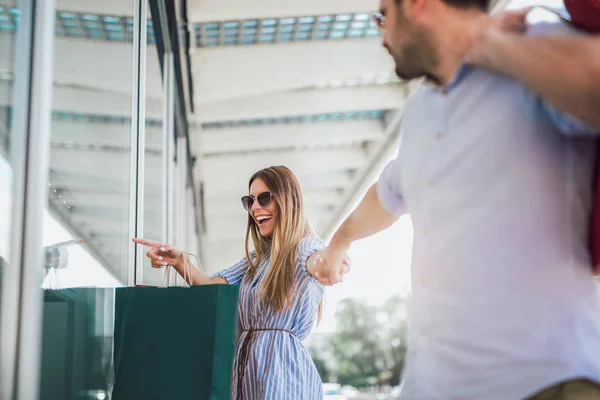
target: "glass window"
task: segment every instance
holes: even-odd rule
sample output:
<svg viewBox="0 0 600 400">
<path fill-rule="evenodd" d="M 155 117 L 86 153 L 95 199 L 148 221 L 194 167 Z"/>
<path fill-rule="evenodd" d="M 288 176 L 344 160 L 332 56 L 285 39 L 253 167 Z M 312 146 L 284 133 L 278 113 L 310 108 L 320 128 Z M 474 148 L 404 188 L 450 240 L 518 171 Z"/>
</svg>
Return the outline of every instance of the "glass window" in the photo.
<svg viewBox="0 0 600 400">
<path fill-rule="evenodd" d="M 132 60 L 133 48 L 133 0 L 122 0 L 130 6 L 119 6 L 116 11 L 107 4 L 104 10 L 96 0 L 57 1 L 56 32 L 54 54 L 53 114 L 51 136 L 48 208 L 44 220 L 43 236 L 46 256 L 43 268 L 44 295 L 40 399 L 106 399 L 114 379 L 112 362 L 113 346 L 114 287 L 127 284 L 129 258 L 131 198 L 130 165 L 132 142 L 132 85 L 134 80 Z"/>
<path fill-rule="evenodd" d="M 157 46 L 150 42 L 147 48 L 146 61 L 148 76 L 146 91 L 145 160 L 144 213 L 144 238 L 158 241 L 169 242 L 165 235 L 165 226 L 163 226 L 164 205 L 163 192 L 165 185 L 163 158 L 165 150 L 163 140 L 163 129 L 164 87 L 165 83 L 161 76 L 161 60 L 159 56 Z M 163 270 L 152 268 L 148 258 L 144 256 L 142 269 L 141 284 L 152 285 L 162 285 Z M 153 21 L 151 10 L 149 5 L 148 10 L 149 18 Z"/>
<path fill-rule="evenodd" d="M 8 0 L 0 0 L 0 55 L 0 111 L 0 292 L 2 288 L 2 279 L 3 273 L 8 267 L 10 260 L 10 235 L 12 212 L 12 178 L 10 137 L 9 133 L 11 129 L 11 115 L 13 103 L 12 96 L 12 86 L 14 70 L 14 55 L 17 25 L 15 23 L 15 13 L 19 12 L 16 6 L 16 1 Z"/>
</svg>

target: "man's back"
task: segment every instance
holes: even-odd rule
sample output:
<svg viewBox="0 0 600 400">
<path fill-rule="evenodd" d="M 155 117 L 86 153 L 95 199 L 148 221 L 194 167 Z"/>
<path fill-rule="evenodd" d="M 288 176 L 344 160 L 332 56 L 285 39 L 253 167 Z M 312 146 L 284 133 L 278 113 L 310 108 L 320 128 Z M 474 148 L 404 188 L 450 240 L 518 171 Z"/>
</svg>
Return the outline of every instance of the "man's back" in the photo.
<svg viewBox="0 0 600 400">
<path fill-rule="evenodd" d="M 447 92 L 426 86 L 411 99 L 405 111 L 403 143 L 397 160 L 386 168 L 378 185 L 379 196 L 384 206 L 394 213 L 402 206 L 411 214 L 415 231 L 413 255 L 413 308 L 404 396 L 408 399 L 495 399 L 522 398 L 549 383 L 577 377 L 600 378 L 600 296 L 591 276 L 587 240 L 594 142 L 589 138 L 570 135 L 586 131 L 561 116 L 530 93 L 519 83 L 476 69 L 463 68 Z"/>
</svg>

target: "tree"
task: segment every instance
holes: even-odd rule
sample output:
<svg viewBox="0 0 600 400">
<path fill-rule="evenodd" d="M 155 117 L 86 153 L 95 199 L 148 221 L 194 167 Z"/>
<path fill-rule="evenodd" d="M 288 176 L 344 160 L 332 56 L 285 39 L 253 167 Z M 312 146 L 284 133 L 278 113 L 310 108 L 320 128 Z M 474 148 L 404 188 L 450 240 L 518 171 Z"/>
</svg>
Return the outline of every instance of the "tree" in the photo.
<svg viewBox="0 0 600 400">
<path fill-rule="evenodd" d="M 373 381 L 394 385 L 399 384 L 406 347 L 405 339 L 406 335 L 406 302 L 404 298 L 398 296 L 390 299 L 379 307 L 366 304 L 356 299 L 347 299 L 341 303 L 336 315 L 338 330 L 330 339 L 330 344 L 336 364 L 336 370 L 332 371 L 337 377 L 339 383 L 352 385 L 357 387 L 369 385 Z"/>
<path fill-rule="evenodd" d="M 320 356 L 318 352 L 313 349 L 309 349 L 310 354 L 312 359 L 321 378 L 323 382 L 331 382 L 331 375 L 329 367 L 326 362 L 324 358 Z"/>
</svg>

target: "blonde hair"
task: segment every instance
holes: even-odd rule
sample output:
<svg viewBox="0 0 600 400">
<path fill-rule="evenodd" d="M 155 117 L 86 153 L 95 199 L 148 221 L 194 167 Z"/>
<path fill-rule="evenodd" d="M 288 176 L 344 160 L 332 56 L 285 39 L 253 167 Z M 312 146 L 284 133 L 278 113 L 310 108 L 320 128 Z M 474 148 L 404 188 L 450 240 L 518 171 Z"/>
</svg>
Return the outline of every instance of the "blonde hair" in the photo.
<svg viewBox="0 0 600 400">
<path fill-rule="evenodd" d="M 295 267 L 297 250 L 301 240 L 314 234 L 313 230 L 305 214 L 303 195 L 299 182 L 291 170 L 283 166 L 275 166 L 260 170 L 249 179 L 249 188 L 256 179 L 262 180 L 271 192 L 278 210 L 278 217 L 272 238 L 266 238 L 261 236 L 257 225 L 251 215 L 249 215 L 246 233 L 245 249 L 249 267 L 245 278 L 250 280 L 254 279 L 258 267 L 270 253 L 270 267 L 266 275 L 261 289 L 260 296 L 264 303 L 271 306 L 279 313 L 291 309 L 292 294 L 295 284 Z M 251 257 L 249 248 L 251 236 L 254 246 L 255 256 Z M 317 314 L 320 321 L 323 303 L 321 303 Z"/>
</svg>

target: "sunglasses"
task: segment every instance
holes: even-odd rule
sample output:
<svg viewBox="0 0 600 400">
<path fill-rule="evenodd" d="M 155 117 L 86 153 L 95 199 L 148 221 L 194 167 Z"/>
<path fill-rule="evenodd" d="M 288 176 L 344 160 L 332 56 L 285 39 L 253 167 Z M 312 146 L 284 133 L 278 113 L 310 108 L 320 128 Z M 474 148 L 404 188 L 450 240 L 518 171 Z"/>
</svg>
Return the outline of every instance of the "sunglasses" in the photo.
<svg viewBox="0 0 600 400">
<path fill-rule="evenodd" d="M 385 28 L 386 20 L 385 15 L 379 12 L 375 12 L 372 17 L 377 27 L 382 34 L 385 30 Z"/>
<path fill-rule="evenodd" d="M 244 196 L 241 199 L 243 207 L 249 212 L 253 206 L 255 199 L 258 203 L 262 208 L 268 207 L 271 202 L 273 196 L 271 192 L 264 192 L 259 194 L 256 198 L 250 195 Z"/>
</svg>

